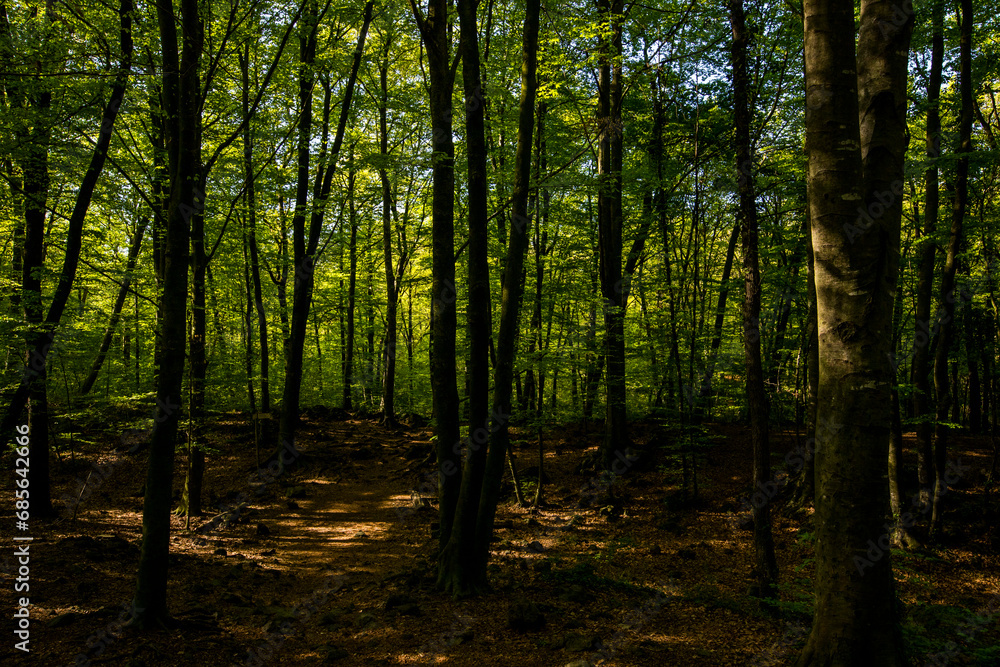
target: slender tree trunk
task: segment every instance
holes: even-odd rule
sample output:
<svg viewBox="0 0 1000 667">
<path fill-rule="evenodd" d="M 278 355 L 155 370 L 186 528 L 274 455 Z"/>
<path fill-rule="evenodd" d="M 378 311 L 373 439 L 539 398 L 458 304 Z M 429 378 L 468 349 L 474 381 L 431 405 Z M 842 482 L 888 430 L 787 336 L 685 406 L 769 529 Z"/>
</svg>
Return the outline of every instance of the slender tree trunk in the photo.
<svg viewBox="0 0 1000 667">
<path fill-rule="evenodd" d="M 383 423 L 393 428 L 397 424 L 395 414 L 395 374 L 397 355 L 397 313 L 400 293 L 401 271 L 404 265 L 404 257 L 399 257 L 400 271 L 394 270 L 392 254 L 393 237 L 392 224 L 396 207 L 386 165 L 389 159 L 388 150 L 388 126 L 387 119 L 389 52 L 392 41 L 391 36 L 387 36 L 384 47 L 383 56 L 379 69 L 381 93 L 381 103 L 379 111 L 380 145 L 382 163 L 379 172 L 382 188 L 382 222 L 384 266 L 386 281 L 386 327 L 385 342 L 383 351 L 384 369 L 381 410 Z"/>
<path fill-rule="evenodd" d="M 130 244 L 125 271 L 114 306 L 97 354 L 91 366 L 90 372 L 80 388 L 80 394 L 85 395 L 92 389 L 106 357 L 121 317 L 121 313 L 132 282 L 133 274 L 145 230 L 148 225 L 149 219 L 144 217 L 140 221 Z"/>
<path fill-rule="evenodd" d="M 621 111 L 622 97 L 622 36 L 623 0 L 597 0 L 598 10 L 607 15 L 611 25 L 611 38 L 601 37 L 599 48 L 601 55 L 599 74 L 598 124 L 600 133 L 597 164 L 600 187 L 598 202 L 598 230 L 601 285 L 605 326 L 605 351 L 607 395 L 605 433 L 601 448 L 602 465 L 609 469 L 615 459 L 615 452 L 623 450 L 628 443 L 626 401 L 624 319 L 626 302 L 622 268 L 622 157 L 623 131 Z"/>
<path fill-rule="evenodd" d="M 455 82 L 451 64 L 451 39 L 448 28 L 448 2 L 444 0 L 429 0 L 426 19 L 415 3 L 411 0 L 410 4 L 422 36 L 430 75 L 431 146 L 433 153 L 433 185 L 431 258 L 431 388 L 433 395 L 435 428 L 434 433 L 437 439 L 438 491 L 440 516 L 439 547 L 443 551 L 450 540 L 462 481 L 458 389 L 455 377 L 455 330 L 457 325 L 455 275 L 455 177 L 454 144 L 452 138 L 452 91 Z"/>
<path fill-rule="evenodd" d="M 976 335 L 976 311 L 969 310 L 963 320 L 963 328 L 969 383 L 968 400 L 969 430 L 976 435 L 981 431 L 982 419 L 982 389 L 979 370 L 979 364 Z"/>
<path fill-rule="evenodd" d="M 250 275 L 250 262 L 248 246 L 249 238 L 247 227 L 244 222 L 243 229 L 243 241 L 242 248 L 244 264 L 244 286 L 245 304 L 243 329 L 244 327 L 245 363 L 245 371 L 247 387 L 247 398 L 250 415 L 250 420 L 253 427 L 256 458 L 256 464 L 259 469 L 261 464 L 259 453 L 262 442 L 261 426 L 263 421 L 258 414 L 254 378 L 254 366 L 253 362 L 254 342 L 253 318 L 254 310 L 253 285 Z"/>
<path fill-rule="evenodd" d="M 972 149 L 973 96 L 972 92 L 971 49 L 973 12 L 971 0 L 960 0 L 960 37 L 959 82 L 961 106 L 959 118 L 958 161 L 955 168 L 955 188 L 950 235 L 941 282 L 941 311 L 940 332 L 934 362 L 934 381 L 937 401 L 934 452 L 934 468 L 935 478 L 930 530 L 932 538 L 941 530 L 941 497 L 945 493 L 947 484 L 945 480 L 949 432 L 948 419 L 950 410 L 955 402 L 956 387 L 949 380 L 949 355 L 954 337 L 956 302 L 960 297 L 956 278 L 959 271 L 959 255 L 961 250 L 964 220 L 968 206 L 969 154 Z"/>
<path fill-rule="evenodd" d="M 208 365 L 206 344 L 207 326 L 207 298 L 206 277 L 209 259 L 205 251 L 204 220 L 203 212 L 199 211 L 192 216 L 191 225 L 192 304 L 191 313 L 191 324 L 188 351 L 190 361 L 187 470 L 178 513 L 187 517 L 201 515 L 201 492 L 205 463 L 204 450 L 201 446 L 203 427 L 205 399 L 205 386 Z M 204 177 L 196 189 L 196 197 L 204 202 L 205 182 Z M 201 144 L 201 130 L 199 122 L 196 140 Z"/>
<path fill-rule="evenodd" d="M 486 466 L 485 480 L 476 527 L 475 542 L 477 580 L 485 581 L 495 516 L 499 500 L 503 469 L 509 450 L 509 422 L 512 412 L 511 401 L 517 333 L 523 289 L 522 275 L 529 236 L 528 200 L 530 179 L 533 120 L 537 87 L 536 75 L 540 4 L 539 0 L 526 0 L 522 49 L 521 90 L 518 120 L 518 136 L 515 157 L 515 177 L 512 195 L 512 209 L 499 328 L 497 337 L 493 403 L 489 433 L 489 451 Z"/>
<path fill-rule="evenodd" d="M 203 44 L 203 29 L 197 0 L 181 0 L 180 24 L 185 38 L 178 60 L 177 18 L 171 4 L 159 4 L 157 8 L 163 63 L 163 84 L 162 89 L 166 145 L 168 149 L 169 199 L 163 248 L 163 280 L 159 306 L 159 329 L 156 341 L 156 408 L 148 462 L 143 511 L 143 536 L 134 602 L 135 624 L 143 627 L 162 625 L 167 619 L 167 579 L 174 455 L 179 422 L 185 354 L 189 230 L 192 214 L 199 214 L 203 203 L 195 194 L 201 162 L 199 93 L 200 89 L 199 65 Z"/>
<path fill-rule="evenodd" d="M 297 148 L 297 177 L 295 207 L 292 222 L 292 240 L 293 282 L 291 324 L 284 342 L 285 379 L 283 387 L 279 428 L 279 443 L 282 449 L 288 449 L 288 461 L 285 460 L 284 451 L 279 451 L 280 471 L 298 457 L 294 437 L 297 428 L 306 322 L 311 298 L 313 263 L 314 259 L 307 251 L 306 225 L 310 175 L 310 162 L 313 125 L 313 93 L 315 82 L 313 67 L 316 49 L 316 33 L 319 20 L 315 0 L 308 0 L 300 28 L 302 32 L 300 37 L 298 94 L 299 112 Z"/>
<path fill-rule="evenodd" d="M 799 473 L 795 483 L 793 506 L 803 508 L 813 504 L 815 485 L 815 454 L 817 442 L 817 402 L 819 379 L 817 304 L 811 225 L 812 225 L 807 206 L 806 214 L 807 248 L 807 275 L 809 308 L 807 316 L 806 347 L 807 380 L 806 421 L 806 437 L 804 450 L 792 471 Z"/>
<path fill-rule="evenodd" d="M 738 172 L 739 212 L 745 291 L 743 307 L 743 330 L 747 399 L 750 413 L 754 486 L 764 491 L 771 483 L 769 436 L 769 402 L 764 383 L 760 338 L 761 282 L 758 245 L 758 223 L 751 137 L 752 112 L 748 90 L 747 51 L 751 36 L 746 26 L 742 0 L 729 0 L 729 10 L 733 39 L 731 49 L 733 77 L 736 155 Z M 775 557 L 769 502 L 753 503 L 755 569 L 758 595 L 765 598 L 774 597 L 778 578 L 778 570 Z"/>
<path fill-rule="evenodd" d="M 907 522 L 901 521 L 904 510 L 904 496 L 903 435 L 898 383 L 898 369 L 893 362 L 893 381 L 891 391 L 891 408 L 890 438 L 888 458 L 888 479 L 890 510 L 893 521 L 892 541 L 894 545 L 905 548 L 914 548 L 920 545 L 909 532 Z M 903 295 L 897 290 L 894 307 L 892 342 L 889 359 L 897 359 L 898 344 L 902 331 L 903 307 Z"/>
<path fill-rule="evenodd" d="M 353 408 L 352 400 L 354 377 L 355 308 L 356 288 L 357 256 L 357 238 L 358 226 L 355 196 L 356 174 L 352 158 L 349 162 L 348 187 L 349 224 L 350 228 L 349 253 L 349 278 L 346 332 L 345 361 L 343 397 L 343 409 L 350 412 Z"/>
<path fill-rule="evenodd" d="M 697 407 L 699 412 L 699 418 L 703 417 L 706 404 L 711 397 L 715 368 L 721 343 L 729 290 L 729 285 L 736 246 L 740 236 L 740 225 L 736 224 L 733 228 L 729 241 L 720 286 L 719 298 L 716 307 L 716 316 L 713 329 L 713 337 L 710 344 L 709 354 L 698 395 Z M 755 316 L 759 318 L 759 313 Z"/>
<path fill-rule="evenodd" d="M 423 39 L 430 78 L 430 109 L 432 129 L 433 172 L 432 235 L 431 375 L 437 453 L 439 509 L 440 513 L 439 547 L 443 552 L 451 537 L 461 486 L 461 465 L 459 401 L 456 379 L 456 301 L 454 235 L 454 150 L 452 132 L 452 95 L 454 84 L 454 73 L 452 69 L 448 12 L 450 3 L 446 0 L 429 0 L 426 18 L 413 0 L 410 1 L 411 6 Z"/>
<path fill-rule="evenodd" d="M 33 336 L 29 340 L 25 370 L 0 423 L 0 447 L 8 442 L 29 397 L 30 389 L 37 370 L 44 368 L 55 338 L 55 330 L 59 324 L 73 287 L 82 247 L 83 228 L 93 193 L 104 167 L 115 121 L 124 96 L 131 67 L 133 49 L 131 15 L 133 8 L 130 0 L 120 0 L 119 9 L 121 57 L 108 101 L 103 110 L 101 128 L 86 172 L 81 182 L 67 226 L 64 260 L 53 297 L 44 320 L 45 332 L 40 330 L 41 321 L 40 280 L 43 261 L 44 218 L 48 189 L 48 145 L 52 119 L 48 117 L 51 104 L 51 92 L 44 88 L 38 94 L 35 105 L 40 113 L 27 144 L 28 153 L 22 165 L 25 220 L 25 248 L 22 254 L 23 269 L 38 277 L 37 288 L 32 277 L 28 280 L 32 291 L 38 291 L 37 302 L 22 304 L 37 322 Z M 33 495 L 32 510 L 48 511 L 49 501 L 40 475 L 47 475 L 47 441 L 38 440 L 37 445 L 46 451 L 36 451 L 37 457 L 29 472 L 33 480 L 32 487 L 38 493 Z M 4 13 L 2 29 L 9 32 L 9 26 Z"/>
<path fill-rule="evenodd" d="M 271 456 L 279 462 L 279 475 L 298 458 L 295 434 L 298 424 L 305 340 L 314 284 L 318 248 L 325 212 L 325 205 L 331 189 L 338 158 L 345 134 L 354 90 L 362 58 L 366 36 L 372 17 L 374 2 L 370 1 L 364 7 L 363 23 L 359 31 L 350 73 L 344 85 L 344 95 L 332 145 L 328 147 L 330 87 L 325 97 L 323 135 L 313 187 L 311 208 L 308 204 L 310 148 L 312 133 L 313 64 L 315 59 L 317 32 L 319 20 L 314 2 L 307 9 L 304 32 L 300 42 L 299 102 L 301 110 L 299 125 L 296 207 L 292 223 L 293 241 L 294 284 L 291 325 L 286 344 L 286 372 L 279 429 L 279 448 Z M 307 212 L 309 221 L 308 230 L 306 226 Z"/>
<path fill-rule="evenodd" d="M 939 211 L 939 185 L 937 161 L 940 156 L 941 125 L 939 103 L 942 75 L 943 53 L 943 24 L 944 2 L 933 2 L 931 6 L 932 16 L 932 37 L 931 66 L 927 88 L 928 106 L 926 122 L 926 154 L 928 165 L 924 173 L 924 227 L 919 233 L 919 262 L 917 275 L 915 325 L 911 379 L 914 386 L 913 409 L 917 419 L 916 444 L 918 463 L 919 499 L 923 506 L 930 507 L 934 483 L 932 410 L 931 405 L 932 389 L 930 381 L 931 311 L 936 249 L 935 233 Z"/>
<path fill-rule="evenodd" d="M 32 517 L 47 517 L 53 514 L 50 489 L 47 384 L 48 349 L 43 346 L 53 338 L 43 330 L 44 310 L 42 295 L 42 276 L 44 271 L 46 210 L 49 194 L 49 147 L 51 139 L 51 91 L 45 87 L 33 96 L 31 113 L 34 117 L 34 124 L 27 139 L 20 162 L 25 219 L 20 302 L 29 331 L 25 356 L 25 368 L 19 390 L 13 397 L 4 421 L 0 444 L 6 441 L 20 417 L 26 400 L 30 401 L 28 420 L 31 435 L 29 481 L 31 492 L 30 510 Z"/>
<path fill-rule="evenodd" d="M 484 587 L 487 582 L 479 576 L 485 572 L 477 566 L 475 534 L 488 453 L 486 447 L 489 437 L 489 343 L 492 330 L 488 250 L 489 240 L 488 211 L 487 148 L 485 134 L 485 98 L 482 86 L 476 10 L 479 0 L 457 0 L 460 21 L 468 164 L 468 296 L 467 315 L 469 338 L 468 387 L 469 401 L 469 432 L 459 497 L 449 542 L 439 557 L 438 586 L 456 596 L 468 595 Z"/>
<path fill-rule="evenodd" d="M 243 137 L 243 160 L 245 187 L 245 201 L 247 220 L 247 236 L 245 244 L 249 254 L 250 273 L 253 284 L 253 303 L 256 310 L 260 352 L 260 412 L 265 414 L 270 413 L 271 405 L 269 375 L 269 347 L 267 317 L 263 301 L 260 270 L 259 253 L 256 232 L 256 176 L 253 166 L 254 134 L 251 122 L 245 122 Z M 249 41 L 241 57 L 242 93 L 243 118 L 249 120 L 250 110 Z M 266 419 L 263 423 L 270 423 Z M 261 439 L 265 439 L 266 434 Z"/>
</svg>

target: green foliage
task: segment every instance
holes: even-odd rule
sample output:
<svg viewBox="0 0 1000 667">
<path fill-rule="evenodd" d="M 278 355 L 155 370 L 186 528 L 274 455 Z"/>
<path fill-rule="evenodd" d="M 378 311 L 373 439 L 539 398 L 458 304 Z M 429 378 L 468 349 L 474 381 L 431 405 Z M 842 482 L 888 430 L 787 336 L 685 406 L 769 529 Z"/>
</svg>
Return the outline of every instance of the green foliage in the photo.
<svg viewBox="0 0 1000 667">
<path fill-rule="evenodd" d="M 925 656 L 928 662 L 945 660 L 949 664 L 967 664 L 985 667 L 996 664 L 998 653 L 997 634 L 994 626 L 995 615 L 982 616 L 963 607 L 942 604 L 918 603 L 907 607 L 902 626 L 903 635 L 911 653 L 918 656 Z"/>
</svg>

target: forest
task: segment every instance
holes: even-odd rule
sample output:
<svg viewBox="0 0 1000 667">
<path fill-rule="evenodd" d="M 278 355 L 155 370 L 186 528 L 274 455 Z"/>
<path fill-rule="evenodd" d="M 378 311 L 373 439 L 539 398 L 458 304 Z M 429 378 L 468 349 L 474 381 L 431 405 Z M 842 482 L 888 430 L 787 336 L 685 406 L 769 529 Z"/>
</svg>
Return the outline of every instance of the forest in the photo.
<svg viewBox="0 0 1000 667">
<path fill-rule="evenodd" d="M 924 667 L 1000 665 L 1000 295 L 1000 7 L 984 0 L 645 0 L 0 0 L 0 443 L 4 665 L 410 665 Z"/>
</svg>

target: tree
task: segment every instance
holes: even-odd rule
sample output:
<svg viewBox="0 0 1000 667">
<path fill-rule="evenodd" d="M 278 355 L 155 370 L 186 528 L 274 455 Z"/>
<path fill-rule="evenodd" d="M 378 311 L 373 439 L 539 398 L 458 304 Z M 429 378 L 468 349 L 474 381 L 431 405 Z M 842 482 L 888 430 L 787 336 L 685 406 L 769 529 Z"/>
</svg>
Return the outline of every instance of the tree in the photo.
<svg viewBox="0 0 1000 667">
<path fill-rule="evenodd" d="M 447 0 L 429 0 L 426 16 L 414 0 L 409 0 L 426 52 L 430 82 L 429 93 L 432 139 L 432 228 L 431 379 L 437 455 L 440 522 L 438 538 L 440 550 L 444 550 L 451 536 L 461 484 L 461 470 L 459 404 L 456 376 L 456 301 L 454 235 L 454 148 L 452 134 L 452 96 L 455 72 L 452 65 Z"/>
<path fill-rule="evenodd" d="M 160 3 L 157 8 L 163 70 L 161 89 L 165 143 L 168 148 L 168 204 L 163 243 L 163 277 L 158 307 L 159 327 L 156 342 L 156 401 L 155 422 L 150 441 L 143 509 L 143 534 L 134 602 L 134 623 L 142 628 L 163 625 L 168 619 L 167 580 L 174 455 L 180 416 L 181 386 L 184 373 L 190 221 L 203 207 L 203 194 L 197 192 L 201 163 L 200 61 L 204 40 L 203 26 L 197 0 L 181 0 L 179 17 L 172 3 Z M 178 23 L 184 37 L 178 51 Z"/>
<path fill-rule="evenodd" d="M 622 268 L 622 163 L 623 129 L 621 111 L 623 90 L 622 40 L 623 0 L 597 0 L 597 6 L 608 25 L 607 33 L 602 32 L 599 48 L 600 54 L 597 119 L 600 134 L 598 148 L 597 165 L 600 188 L 598 199 L 598 236 L 601 291 L 604 301 L 606 382 L 607 390 L 605 433 L 601 449 L 602 465 L 607 469 L 613 464 L 615 451 L 625 448 L 628 438 L 627 425 L 625 371 L 625 332 L 624 328 L 626 299 Z"/>
<path fill-rule="evenodd" d="M 314 2 L 309 2 L 300 42 L 299 97 L 300 110 L 297 153 L 298 163 L 295 213 L 292 220 L 294 285 L 291 328 L 285 343 L 285 383 L 283 389 L 278 451 L 271 456 L 279 461 L 281 471 L 297 458 L 295 435 L 298 419 L 303 366 L 303 352 L 315 278 L 317 255 L 325 211 L 347 126 L 352 99 L 375 2 L 366 2 L 350 72 L 344 87 L 344 95 L 332 143 L 329 144 L 329 114 L 330 92 L 326 95 L 321 147 L 313 188 L 311 209 L 309 208 L 310 148 L 312 140 L 312 108 L 318 28 L 320 19 Z M 310 223 L 306 229 L 307 215 Z"/>
<path fill-rule="evenodd" d="M 441 552 L 438 579 L 439 587 L 458 596 L 474 593 L 483 582 L 478 581 L 475 535 L 486 464 L 489 427 L 489 345 L 492 331 L 488 250 L 488 212 L 487 149 L 485 133 L 485 100 L 480 71 L 480 53 L 476 15 L 478 0 L 458 0 L 461 38 L 460 47 L 465 105 L 468 172 L 468 297 L 467 316 L 470 343 L 468 368 L 469 432 L 458 500 L 449 541 Z"/>
<path fill-rule="evenodd" d="M 530 219 L 528 215 L 533 125 L 536 103 L 540 0 L 526 0 L 522 47 L 521 88 L 518 116 L 514 182 L 511 200 L 511 220 L 504 272 L 500 320 L 497 337 L 493 402 L 490 417 L 489 444 L 483 490 L 479 505 L 475 536 L 475 573 L 477 581 L 485 581 L 495 516 L 500 497 L 501 479 L 510 444 L 509 423 L 512 413 L 512 395 L 517 331 L 524 288 L 523 277 L 525 257 L 528 245 Z"/>
<path fill-rule="evenodd" d="M 103 338 L 89 373 L 79 389 L 81 395 L 86 394 L 92 389 L 107 355 L 118 326 L 125 300 L 129 293 L 136 262 L 142 243 L 142 239 L 149 221 L 145 216 L 138 224 L 128 251 L 128 256 L 123 279 Z"/>
<path fill-rule="evenodd" d="M 753 450 L 753 487 L 764 489 L 765 485 L 775 483 L 771 480 L 768 432 L 769 403 L 765 388 L 760 343 L 761 282 L 758 251 L 758 228 L 753 158 L 751 151 L 750 130 L 752 112 L 748 98 L 747 53 L 751 35 L 746 25 L 742 0 L 730 0 L 729 9 L 733 35 L 731 56 L 733 73 L 736 157 L 738 174 L 739 212 L 745 288 L 745 299 L 743 305 L 743 335 L 746 377 L 747 401 L 750 413 L 750 425 Z M 758 594 L 762 597 L 774 597 L 778 574 L 771 531 L 770 502 L 753 503 L 755 566 Z"/>
<path fill-rule="evenodd" d="M 930 531 L 932 537 L 941 527 L 941 498 L 946 489 L 947 447 L 949 431 L 949 412 L 955 404 L 954 388 L 949 380 L 949 364 L 950 348 L 955 335 L 956 302 L 959 298 L 956 277 L 959 271 L 959 256 L 963 240 L 964 220 L 968 206 L 969 172 L 969 154 L 972 150 L 972 133 L 973 111 L 971 49 L 973 12 L 971 0 L 960 0 L 960 107 L 958 147 L 956 151 L 959 157 L 956 167 L 952 219 L 941 285 L 940 308 L 941 316 L 939 337 L 935 354 L 933 371 L 936 396 L 936 417 L 934 451 L 934 468 L 935 478 Z"/>
<path fill-rule="evenodd" d="M 935 236 L 939 211 L 939 186 L 937 161 L 940 156 L 941 125 L 939 104 L 944 50 L 943 27 L 944 2 L 933 2 L 931 6 L 932 16 L 932 37 L 930 69 L 927 87 L 927 101 L 925 151 L 928 163 L 924 173 L 924 226 L 920 233 L 921 243 L 919 250 L 920 261 L 917 278 L 915 321 L 915 345 L 911 373 L 914 386 L 913 410 L 918 420 L 916 432 L 917 443 L 919 491 L 921 502 L 930 504 L 934 485 L 933 424 L 930 419 L 931 387 L 929 376 L 931 312 L 936 250 Z M 917 345 L 919 339 L 924 343 Z"/>
<path fill-rule="evenodd" d="M 807 0 L 804 5 L 806 84 L 806 147 L 809 159 L 809 202 L 814 254 L 819 342 L 819 381 L 816 419 L 828 427 L 817 447 L 815 482 L 816 568 L 814 625 L 796 666 L 904 665 L 885 522 L 888 506 L 886 482 L 892 372 L 888 362 L 898 257 L 906 104 L 907 56 L 914 17 L 909 13 L 899 20 L 887 4 L 868 0 L 862 3 L 857 55 L 854 44 L 854 4 L 843 0 Z"/>
<path fill-rule="evenodd" d="M 119 23 L 120 57 L 108 100 L 103 109 L 100 128 L 87 169 L 77 192 L 67 227 L 63 265 L 48 309 L 43 320 L 42 285 L 46 207 L 50 177 L 48 155 L 52 119 L 49 115 L 53 92 L 43 86 L 29 96 L 38 113 L 30 133 L 23 134 L 28 143 L 21 165 L 25 223 L 24 248 L 20 259 L 22 266 L 22 304 L 31 330 L 28 341 L 25 368 L 0 426 L 0 444 L 8 441 L 30 395 L 31 400 L 32 464 L 29 472 L 33 491 L 31 509 L 33 514 L 44 516 L 52 513 L 49 484 L 49 461 L 48 402 L 46 390 L 48 357 L 73 288 L 81 255 L 84 226 L 95 188 L 103 171 L 115 121 L 124 97 L 131 68 L 133 49 L 131 0 L 121 0 L 118 11 Z M 0 7 L 0 39 L 5 45 L 0 58 L 9 64 L 13 55 L 8 50 L 10 27 L 5 5 Z M 18 80 L 6 81 L 7 93 L 18 106 L 28 97 Z M 50 25 L 54 18 L 49 5 L 44 21 Z M 36 70 L 41 72 L 41 62 L 37 62 Z"/>
</svg>

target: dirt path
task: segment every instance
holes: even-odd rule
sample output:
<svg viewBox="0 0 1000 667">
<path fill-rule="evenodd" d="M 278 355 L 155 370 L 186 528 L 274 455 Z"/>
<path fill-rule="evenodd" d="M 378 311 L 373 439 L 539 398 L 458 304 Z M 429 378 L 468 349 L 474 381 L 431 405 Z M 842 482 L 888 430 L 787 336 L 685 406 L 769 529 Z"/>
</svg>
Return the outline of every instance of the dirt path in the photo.
<svg viewBox="0 0 1000 667">
<path fill-rule="evenodd" d="M 683 499 L 675 464 L 634 464 L 623 471 L 609 499 L 598 477 L 578 467 L 599 438 L 571 425 L 548 437 L 546 504 L 538 511 L 502 505 L 490 571 L 493 594 L 454 602 L 433 589 L 431 524 L 437 520 L 436 501 L 413 493 L 432 470 L 428 428 L 389 430 L 366 420 L 333 420 L 321 415 L 305 422 L 302 434 L 303 465 L 261 487 L 254 478 L 255 458 L 240 418 L 218 420 L 207 481 L 209 512 L 186 532 L 181 518 L 174 519 L 169 595 L 176 629 L 139 635 L 122 629 L 133 588 L 140 539 L 143 461 L 122 455 L 97 459 L 107 474 L 97 479 L 73 522 L 67 513 L 57 522 L 36 525 L 32 555 L 33 665 L 368 665 L 541 666 L 782 665 L 793 655 L 807 627 L 811 580 L 808 517 L 776 516 L 775 535 L 782 578 L 780 617 L 769 616 L 749 594 L 752 536 L 744 522 L 749 443 L 741 426 L 714 426 L 718 440 L 708 449 L 699 470 L 699 500 Z M 988 514 L 973 517 L 987 457 L 971 450 L 968 460 L 974 463 L 965 488 L 955 489 L 956 529 L 948 550 L 930 558 L 900 557 L 896 566 L 902 597 L 927 616 L 925 633 L 948 639 L 957 621 L 941 609 L 982 607 L 999 585 Z M 90 463 L 57 469 L 57 496 L 72 492 Z M 534 463 L 533 443 L 521 443 L 517 456 L 522 470 Z M 796 445 L 792 436 L 775 436 L 776 462 Z M 654 431 L 637 424 L 632 432 L 641 444 L 653 439 Z M 13 589 L 10 573 L 2 578 L 5 592 Z M 979 634 L 980 644 L 997 634 L 988 630 Z"/>
</svg>

